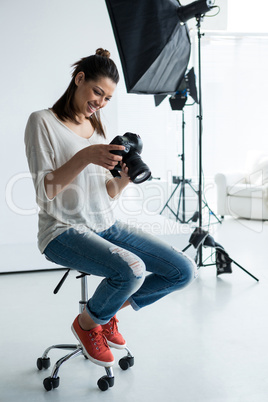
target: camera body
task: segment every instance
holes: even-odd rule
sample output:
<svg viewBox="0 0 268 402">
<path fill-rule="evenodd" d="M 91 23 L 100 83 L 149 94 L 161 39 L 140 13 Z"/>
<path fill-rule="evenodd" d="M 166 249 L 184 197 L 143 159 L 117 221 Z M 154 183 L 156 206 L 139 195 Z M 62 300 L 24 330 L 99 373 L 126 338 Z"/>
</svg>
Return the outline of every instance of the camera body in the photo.
<svg viewBox="0 0 268 402">
<path fill-rule="evenodd" d="M 122 156 L 122 160 L 128 168 L 128 174 L 132 182 L 137 184 L 141 183 L 145 181 L 151 177 L 151 172 L 149 168 L 142 160 L 140 156 L 142 151 L 143 145 L 141 138 L 139 135 L 128 132 L 121 136 L 116 136 L 111 142 L 111 144 L 122 145 L 126 148 L 122 151 L 111 151 L 111 153 L 116 154 Z M 121 166 L 119 162 L 111 172 L 114 177 L 121 177 L 119 171 L 121 171 Z"/>
</svg>

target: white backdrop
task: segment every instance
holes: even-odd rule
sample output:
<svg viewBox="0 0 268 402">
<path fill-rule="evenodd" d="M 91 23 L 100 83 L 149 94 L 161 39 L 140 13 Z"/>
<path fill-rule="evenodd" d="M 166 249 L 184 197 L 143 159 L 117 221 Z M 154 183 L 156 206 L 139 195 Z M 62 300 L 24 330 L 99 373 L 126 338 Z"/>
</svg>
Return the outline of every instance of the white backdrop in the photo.
<svg viewBox="0 0 268 402">
<path fill-rule="evenodd" d="M 37 214 L 33 189 L 24 152 L 24 130 L 29 114 L 33 111 L 51 106 L 66 88 L 70 80 L 70 65 L 80 58 L 93 53 L 97 47 L 104 47 L 110 50 L 113 58 L 121 71 L 119 58 L 104 0 L 23 0 L 1 0 L 0 6 L 1 60 L 1 119 L 0 130 L 3 143 L 0 152 L 2 196 L 0 200 L 1 216 L 0 247 L 0 272 L 46 268 L 51 266 L 38 252 L 36 243 L 37 223 Z M 237 168 L 244 160 L 244 153 L 253 146 L 267 148 L 266 131 L 267 83 L 265 76 L 267 69 L 267 37 L 223 36 L 207 34 L 202 40 L 202 73 L 204 112 L 204 173 L 210 181 L 216 171 Z M 167 99 L 160 107 L 154 108 L 153 96 L 139 96 L 126 94 L 122 72 L 121 79 L 116 95 L 104 111 L 105 122 L 109 129 L 110 138 L 129 130 L 141 134 L 144 142 L 143 160 L 151 167 L 154 176 L 164 179 L 182 173 L 178 156 L 181 151 L 181 112 L 171 112 Z M 248 1 L 234 0 L 227 5 L 227 0 L 215 0 L 222 8 L 220 15 L 203 23 L 204 28 L 251 32 L 267 32 L 265 17 L 267 5 L 264 0 L 254 2 L 259 15 L 253 19 L 254 11 Z M 186 169 L 188 177 L 194 177 L 197 172 L 197 140 L 196 107 L 185 109 L 186 121 Z M 191 63 L 197 69 L 194 51 Z M 189 25 L 193 30 L 195 25 L 193 21 Z M 192 31 L 191 36 L 194 40 L 196 32 Z M 185 4 L 190 1 L 180 1 Z"/>
<path fill-rule="evenodd" d="M 71 64 L 83 57 L 95 52 L 97 46 L 109 49 L 115 61 L 119 63 L 116 47 L 108 15 L 104 1 L 96 0 L 26 0 L 1 0 L 0 7 L 1 61 L 0 67 L 1 83 L 1 122 L 0 126 L 2 142 L 0 158 L 1 168 L 1 189 L 6 190 L 1 192 L 0 208 L 1 213 L 0 250 L 0 271 L 7 271 L 45 268 L 50 265 L 39 253 L 36 246 L 37 218 L 35 200 L 32 183 L 28 175 L 28 168 L 24 150 L 24 130 L 29 115 L 33 111 L 49 107 L 62 95 L 70 81 Z M 105 109 L 106 123 L 111 129 L 112 134 L 117 133 L 116 109 L 116 97 Z"/>
</svg>

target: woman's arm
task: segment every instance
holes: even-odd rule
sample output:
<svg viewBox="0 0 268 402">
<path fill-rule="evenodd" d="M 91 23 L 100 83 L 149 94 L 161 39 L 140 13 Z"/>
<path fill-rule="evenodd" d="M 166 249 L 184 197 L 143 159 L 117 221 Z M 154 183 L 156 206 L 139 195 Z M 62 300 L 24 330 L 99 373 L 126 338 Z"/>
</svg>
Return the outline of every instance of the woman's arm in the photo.
<svg viewBox="0 0 268 402">
<path fill-rule="evenodd" d="M 109 151 L 116 150 L 124 150 L 124 146 L 111 144 L 95 144 L 97 145 L 92 145 L 85 148 L 76 153 L 72 158 L 59 168 L 47 174 L 44 181 L 45 190 L 48 198 L 52 199 L 70 184 L 87 165 L 91 163 L 101 166 L 107 169 L 112 170 L 122 158 L 121 156 L 113 154 Z"/>
</svg>

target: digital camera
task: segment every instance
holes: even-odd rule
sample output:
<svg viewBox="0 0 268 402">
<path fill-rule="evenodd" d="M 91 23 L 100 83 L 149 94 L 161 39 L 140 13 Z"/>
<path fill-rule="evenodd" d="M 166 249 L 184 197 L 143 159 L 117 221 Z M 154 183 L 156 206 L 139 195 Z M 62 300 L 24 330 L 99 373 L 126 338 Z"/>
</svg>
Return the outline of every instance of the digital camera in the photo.
<svg viewBox="0 0 268 402">
<path fill-rule="evenodd" d="M 121 136 L 116 136 L 111 142 L 111 144 L 122 145 L 126 148 L 122 151 L 110 151 L 111 153 L 122 156 L 122 162 L 125 163 L 128 168 L 128 174 L 132 182 L 137 184 L 141 183 L 145 181 L 151 177 L 151 172 L 149 168 L 142 160 L 140 156 L 142 151 L 143 145 L 142 141 L 139 135 L 128 132 Z M 121 177 L 119 171 L 121 171 L 121 166 L 119 162 L 111 172 L 114 177 Z"/>
</svg>

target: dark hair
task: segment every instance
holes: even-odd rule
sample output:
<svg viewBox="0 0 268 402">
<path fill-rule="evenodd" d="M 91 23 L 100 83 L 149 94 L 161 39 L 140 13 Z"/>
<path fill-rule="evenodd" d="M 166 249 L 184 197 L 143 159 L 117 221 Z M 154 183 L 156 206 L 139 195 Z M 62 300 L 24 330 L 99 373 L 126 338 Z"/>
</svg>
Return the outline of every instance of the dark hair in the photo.
<svg viewBox="0 0 268 402">
<path fill-rule="evenodd" d="M 119 80 L 119 76 L 117 68 L 114 62 L 110 58 L 110 52 L 101 48 L 96 50 L 96 54 L 81 59 L 72 65 L 74 68 L 72 74 L 72 79 L 66 91 L 57 102 L 53 105 L 52 109 L 63 122 L 69 119 L 76 124 L 80 124 L 76 118 L 77 114 L 73 102 L 75 92 L 77 87 L 75 83 L 75 77 L 80 71 L 84 72 L 86 81 L 93 80 L 93 81 L 97 80 L 101 77 L 107 77 L 117 84 Z M 92 125 L 97 132 L 99 134 L 105 137 L 105 133 L 100 118 L 100 111 L 98 111 L 89 117 Z"/>
</svg>

